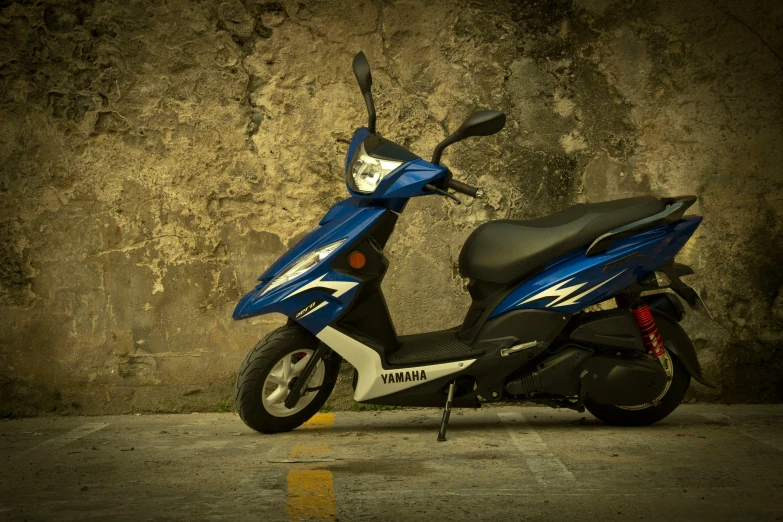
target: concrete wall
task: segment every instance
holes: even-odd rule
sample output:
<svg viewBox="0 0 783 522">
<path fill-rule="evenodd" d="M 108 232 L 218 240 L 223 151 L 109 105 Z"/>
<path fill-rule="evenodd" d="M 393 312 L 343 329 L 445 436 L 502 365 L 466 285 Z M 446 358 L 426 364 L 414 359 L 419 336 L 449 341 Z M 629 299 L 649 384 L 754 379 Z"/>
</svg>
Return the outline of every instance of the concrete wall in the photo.
<svg viewBox="0 0 783 522">
<path fill-rule="evenodd" d="M 16 3 L 2 0 L 0 12 L 0 408 L 22 414 L 50 411 L 115 412 L 220 408 L 231 395 L 235 370 L 256 340 L 283 322 L 279 315 L 235 323 L 229 318 L 235 302 L 274 259 L 314 226 L 329 207 L 343 197 L 344 138 L 365 121 L 364 107 L 350 67 L 353 54 L 363 49 L 372 64 L 380 132 L 424 156 L 474 108 L 506 110 L 510 121 L 502 134 L 455 145 L 444 156 L 458 178 L 486 188 L 489 198 L 456 206 L 438 197 L 412 201 L 387 248 L 392 264 L 384 288 L 400 334 L 459 324 L 470 302 L 456 268 L 460 246 L 473 228 L 488 219 L 539 217 L 573 203 L 643 194 L 668 195 L 697 194 L 704 223 L 678 259 L 696 268 L 690 282 L 703 294 L 717 321 L 691 314 L 685 324 L 697 347 L 708 377 L 721 385 L 715 393 L 694 382 L 691 399 L 776 402 L 783 398 L 783 275 L 780 268 L 783 207 L 783 72 L 783 14 L 778 1 L 657 1 L 305 1 L 150 2 L 138 1 Z"/>
</svg>

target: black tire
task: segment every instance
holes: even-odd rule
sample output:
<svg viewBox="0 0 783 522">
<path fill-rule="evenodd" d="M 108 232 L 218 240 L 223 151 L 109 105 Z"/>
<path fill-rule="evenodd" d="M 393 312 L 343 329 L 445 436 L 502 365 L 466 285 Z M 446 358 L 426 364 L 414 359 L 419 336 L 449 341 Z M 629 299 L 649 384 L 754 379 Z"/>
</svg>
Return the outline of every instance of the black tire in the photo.
<svg viewBox="0 0 783 522">
<path fill-rule="evenodd" d="M 586 409 L 597 418 L 606 423 L 619 426 L 644 426 L 654 424 L 667 416 L 679 406 L 689 387 L 691 377 L 677 358 L 669 352 L 674 369 L 672 382 L 667 392 L 660 400 L 658 404 L 641 410 L 629 410 L 612 405 L 598 404 L 587 398 L 585 404 Z"/>
<path fill-rule="evenodd" d="M 620 426 L 644 426 L 653 424 L 663 419 L 678 407 L 685 396 L 690 384 L 691 376 L 675 355 L 669 351 L 668 354 L 672 361 L 673 367 L 673 375 L 671 384 L 665 395 L 661 398 L 658 404 L 641 410 L 630 410 L 611 405 L 599 404 L 587 398 L 585 402 L 586 409 L 597 418 L 609 424 Z M 656 320 L 664 342 L 669 338 L 676 338 L 678 343 L 692 343 L 678 323 L 654 310 L 653 314 Z M 693 349 L 692 345 L 688 348 Z"/>
<path fill-rule="evenodd" d="M 340 362 L 331 358 L 324 358 L 322 363 L 325 369 L 323 384 L 310 403 L 300 411 L 288 416 L 277 416 L 267 410 L 263 402 L 264 385 L 270 372 L 285 356 L 292 355 L 302 350 L 315 350 L 320 341 L 296 323 L 290 323 L 273 331 L 263 339 L 249 352 L 240 368 L 236 382 L 235 401 L 238 413 L 245 424 L 252 429 L 262 433 L 273 433 L 290 431 L 301 425 L 318 412 L 332 392 L 339 370 Z"/>
</svg>

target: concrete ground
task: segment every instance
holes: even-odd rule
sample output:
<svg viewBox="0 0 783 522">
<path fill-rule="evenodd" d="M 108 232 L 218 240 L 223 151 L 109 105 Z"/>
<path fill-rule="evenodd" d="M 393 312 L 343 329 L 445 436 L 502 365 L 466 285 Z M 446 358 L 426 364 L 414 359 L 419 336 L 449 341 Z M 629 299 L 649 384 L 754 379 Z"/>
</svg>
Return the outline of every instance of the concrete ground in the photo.
<svg viewBox="0 0 783 522">
<path fill-rule="evenodd" d="M 0 520 L 469 520 L 783 520 L 783 406 L 733 406 L 687 405 L 654 427 L 620 428 L 603 425 L 589 415 L 538 408 L 500 408 L 454 411 L 446 444 L 435 442 L 440 412 L 429 410 L 320 414 L 307 425 L 288 434 L 261 435 L 247 429 L 235 414 L 158 415 L 24 419 L 0 422 Z"/>
</svg>

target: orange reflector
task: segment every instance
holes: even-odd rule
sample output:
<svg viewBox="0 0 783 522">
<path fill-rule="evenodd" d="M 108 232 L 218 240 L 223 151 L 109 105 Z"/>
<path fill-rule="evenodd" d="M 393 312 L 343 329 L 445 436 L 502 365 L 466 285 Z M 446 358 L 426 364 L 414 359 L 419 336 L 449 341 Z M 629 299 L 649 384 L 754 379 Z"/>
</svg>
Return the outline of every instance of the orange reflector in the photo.
<svg viewBox="0 0 783 522">
<path fill-rule="evenodd" d="M 355 269 L 360 269 L 364 267 L 366 263 L 366 257 L 362 252 L 356 251 L 350 254 L 348 260 L 351 267 Z"/>
</svg>

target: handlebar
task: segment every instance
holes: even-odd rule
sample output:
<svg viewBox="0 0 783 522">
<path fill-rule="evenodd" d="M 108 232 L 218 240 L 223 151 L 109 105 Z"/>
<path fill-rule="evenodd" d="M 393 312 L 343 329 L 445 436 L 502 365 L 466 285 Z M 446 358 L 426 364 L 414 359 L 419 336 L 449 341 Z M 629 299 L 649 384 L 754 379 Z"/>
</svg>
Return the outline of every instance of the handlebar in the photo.
<svg viewBox="0 0 783 522">
<path fill-rule="evenodd" d="M 462 182 L 450 178 L 444 183 L 445 188 L 449 188 L 455 191 L 466 195 L 475 198 L 482 198 L 484 195 L 484 191 L 479 188 L 473 187 Z"/>
<path fill-rule="evenodd" d="M 451 178 L 451 174 L 449 172 L 449 177 L 444 181 L 440 187 L 433 184 L 427 184 L 424 188 L 428 190 L 450 198 L 456 203 L 461 204 L 460 200 L 447 191 L 450 189 L 474 198 L 484 198 L 484 190 L 466 184 Z"/>
</svg>

